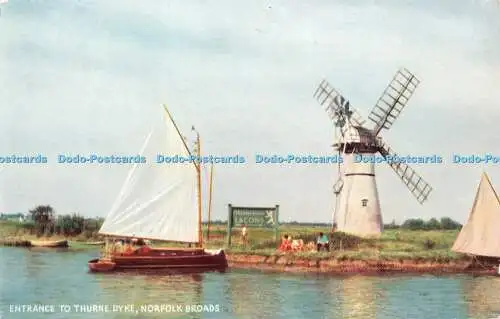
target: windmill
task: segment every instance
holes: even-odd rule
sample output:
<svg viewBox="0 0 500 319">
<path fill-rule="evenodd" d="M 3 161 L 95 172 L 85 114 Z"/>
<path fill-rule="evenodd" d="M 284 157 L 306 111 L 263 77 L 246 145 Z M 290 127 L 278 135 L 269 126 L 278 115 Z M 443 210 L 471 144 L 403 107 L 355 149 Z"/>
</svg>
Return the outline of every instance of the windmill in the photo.
<svg viewBox="0 0 500 319">
<path fill-rule="evenodd" d="M 374 158 L 378 152 L 407 187 L 420 204 L 426 200 L 432 190 L 431 186 L 426 182 L 406 163 L 392 161 L 397 155 L 382 139 L 378 134 L 384 129 L 389 130 L 404 108 L 420 81 L 406 69 L 401 69 L 395 75 L 371 111 L 369 118 L 375 125 L 369 129 L 360 113 L 350 105 L 349 101 L 345 98 L 325 80 L 321 81 L 314 95 L 318 102 L 323 106 L 335 125 L 336 141 L 333 146 L 343 159 L 342 169 L 339 161 L 338 174 L 339 178 L 334 186 L 336 201 L 333 220 L 337 230 L 363 236 L 378 235 L 383 231 L 383 224 L 375 176 L 375 161 L 359 161 L 360 155 Z"/>
</svg>

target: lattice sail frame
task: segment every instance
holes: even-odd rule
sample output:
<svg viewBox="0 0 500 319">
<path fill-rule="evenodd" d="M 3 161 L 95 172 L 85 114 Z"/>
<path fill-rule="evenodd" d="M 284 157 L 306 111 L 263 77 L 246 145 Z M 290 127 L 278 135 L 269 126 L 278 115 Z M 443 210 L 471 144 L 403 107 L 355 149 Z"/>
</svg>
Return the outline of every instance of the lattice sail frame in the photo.
<svg viewBox="0 0 500 319">
<path fill-rule="evenodd" d="M 391 162 L 387 161 L 387 159 L 390 155 L 393 159 L 397 155 L 387 144 L 379 139 L 380 143 L 379 148 L 381 155 L 385 158 L 388 164 L 393 170 L 407 187 L 421 205 L 426 200 L 433 189 L 424 179 L 411 168 L 408 164 L 399 162 Z"/>
<path fill-rule="evenodd" d="M 323 106 L 325 110 L 331 119 L 335 122 L 338 120 L 338 113 L 339 109 L 344 103 L 348 103 L 351 113 L 349 118 L 352 124 L 356 126 L 362 126 L 366 122 L 361 115 L 344 97 L 325 80 L 322 80 L 314 94 L 314 96 L 317 100 L 321 106 Z"/>
<path fill-rule="evenodd" d="M 413 74 L 404 68 L 397 71 L 397 72 L 377 102 L 368 117 L 375 125 L 373 132 L 376 137 L 382 129 L 388 130 L 399 116 L 413 94 L 420 82 Z"/>
</svg>

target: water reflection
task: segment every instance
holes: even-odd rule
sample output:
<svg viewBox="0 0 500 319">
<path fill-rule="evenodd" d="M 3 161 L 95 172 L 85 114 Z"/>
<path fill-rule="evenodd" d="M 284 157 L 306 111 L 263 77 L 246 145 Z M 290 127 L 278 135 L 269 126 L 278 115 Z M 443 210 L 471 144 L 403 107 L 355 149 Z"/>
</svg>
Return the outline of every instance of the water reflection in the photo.
<svg viewBox="0 0 500 319">
<path fill-rule="evenodd" d="M 302 276 L 298 275 L 280 275 L 279 288 L 281 299 L 281 318 L 342 318 L 341 309 L 342 281 L 337 278 L 331 276 L 307 274 Z"/>
<path fill-rule="evenodd" d="M 121 273 L 122 274 L 104 275 L 97 275 L 96 279 L 102 289 L 107 292 L 106 296 L 114 297 L 113 292 L 122 292 L 126 291 L 127 293 L 122 295 L 124 303 L 128 302 L 133 303 L 146 304 L 151 302 L 168 304 L 187 303 L 198 304 L 201 302 L 203 275 L 156 275 L 146 274 L 139 276 L 135 274 Z"/>
<path fill-rule="evenodd" d="M 88 273 L 87 262 L 95 252 L 60 253 L 54 252 L 38 252 L 12 248 L 0 248 L 4 276 L 0 276 L 0 306 L 12 304 L 57 304 L 158 305 L 219 305 L 223 310 L 218 313 L 133 313 L 71 313 L 71 318 L 269 318 L 486 318 L 494 318 L 500 315 L 500 278 L 493 277 L 447 276 L 362 276 L 336 277 L 325 275 L 308 275 L 266 274 L 254 271 L 231 270 L 224 274 L 214 273 L 192 274 L 147 274 L 142 272 L 106 274 Z M 11 318 L 39 318 L 19 313 Z M 68 318 L 67 314 L 57 313 L 50 318 Z"/>
<path fill-rule="evenodd" d="M 354 276 L 352 277 L 347 277 L 343 279 L 342 286 L 343 287 L 341 296 L 342 302 L 342 317 L 347 318 L 376 318 L 376 305 L 375 303 L 378 291 L 377 291 L 373 277 L 359 276 Z"/>
<path fill-rule="evenodd" d="M 237 318 L 275 318 L 280 311 L 280 305 L 282 300 L 279 294 L 280 278 L 275 276 L 270 277 L 268 281 L 256 280 L 256 276 L 262 276 L 262 274 L 252 273 L 237 272 L 232 272 L 233 275 L 228 277 L 230 284 L 230 307 L 229 311 L 233 313 Z"/>
<path fill-rule="evenodd" d="M 45 257 L 39 253 L 25 249 L 27 250 L 23 250 L 24 256 L 25 256 L 26 262 L 24 263 L 26 272 L 26 276 L 33 279 L 37 278 L 41 273 L 41 269 L 45 268 L 46 266 Z"/>
<path fill-rule="evenodd" d="M 186 310 L 186 306 L 203 304 L 202 296 L 204 292 L 202 286 L 204 278 L 202 274 L 195 274 L 191 275 L 183 274 L 160 274 L 156 275 L 147 273 L 142 274 L 132 273 L 120 273 L 116 274 L 110 274 L 96 275 L 95 279 L 102 290 L 100 294 L 102 304 L 117 304 L 117 295 L 120 295 L 119 302 L 120 305 L 134 305 L 134 308 L 140 310 L 140 317 L 183 318 L 199 318 L 201 314 L 190 313 Z"/>
<path fill-rule="evenodd" d="M 500 316 L 500 278 L 496 277 L 479 277 L 473 278 L 470 277 L 462 279 L 462 283 L 465 301 L 467 305 L 467 312 L 470 318 L 495 318 Z"/>
</svg>

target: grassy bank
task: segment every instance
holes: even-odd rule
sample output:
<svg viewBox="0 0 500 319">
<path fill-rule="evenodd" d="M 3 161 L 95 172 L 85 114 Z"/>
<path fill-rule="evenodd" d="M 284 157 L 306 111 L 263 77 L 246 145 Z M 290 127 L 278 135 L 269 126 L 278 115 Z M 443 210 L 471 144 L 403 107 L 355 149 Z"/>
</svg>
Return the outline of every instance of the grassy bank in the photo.
<svg viewBox="0 0 500 319">
<path fill-rule="evenodd" d="M 451 247 L 458 233 L 458 230 L 431 230 L 427 231 L 413 230 L 390 229 L 383 232 L 382 237 L 375 239 L 364 239 L 340 233 L 335 234 L 333 240 L 333 250 L 329 252 L 318 252 L 312 251 L 287 254 L 287 259 L 296 258 L 307 260 L 321 260 L 334 259 L 340 261 L 406 261 L 447 263 L 468 260 L 466 256 L 452 252 Z M 272 230 L 260 229 L 249 229 L 249 241 L 247 245 L 242 245 L 239 230 L 235 229 L 232 235 L 232 245 L 227 251 L 229 255 L 250 255 L 268 257 L 285 255 L 276 249 L 280 244 L 274 240 L 274 234 Z M 17 222 L 0 221 L 0 242 L 16 240 L 23 241 L 46 239 L 55 240 L 66 239 L 71 241 L 72 245 L 83 246 L 85 242 L 98 241 L 103 239 L 98 237 L 77 236 L 67 237 L 56 235 L 41 238 L 31 234 Z M 319 232 L 329 233 L 329 229 L 325 227 L 318 227 L 294 225 L 281 227 L 281 235 L 287 234 L 294 239 L 302 239 L 306 242 L 314 241 Z M 218 248 L 225 247 L 226 229 L 224 225 L 211 225 L 210 230 L 211 239 L 204 244 L 209 248 Z M 168 243 L 154 243 L 155 246 L 176 246 Z M 205 225 L 204 230 L 204 237 L 206 238 L 207 229 Z"/>
<path fill-rule="evenodd" d="M 309 260 L 323 260 L 330 259 L 352 261 L 357 260 L 361 261 L 388 260 L 402 261 L 407 260 L 443 263 L 468 260 L 467 256 L 452 252 L 451 248 L 459 230 L 432 230 L 428 231 L 416 230 L 385 230 L 379 239 L 364 239 L 340 233 L 336 234 L 333 239 L 334 249 L 330 252 L 299 252 L 292 254 L 285 254 L 277 250 L 279 243 L 274 240 L 272 231 L 261 229 L 249 229 L 249 241 L 248 245 L 242 245 L 237 229 L 233 234 L 232 246 L 227 250 L 230 255 L 253 255 L 266 257 L 287 255 L 287 258 L 297 258 Z M 329 233 L 329 228 L 293 226 L 281 228 L 281 234 L 287 234 L 294 239 L 302 239 L 306 242 L 315 240 L 319 232 Z M 224 246 L 225 227 L 211 227 L 210 233 L 216 238 L 208 243 L 209 247 L 219 247 Z"/>
<path fill-rule="evenodd" d="M 91 236 L 86 236 L 82 234 L 77 236 L 64 236 L 60 235 L 42 236 L 38 236 L 32 233 L 31 229 L 24 227 L 20 223 L 13 221 L 0 221 L 0 245 L 18 247 L 31 247 L 31 241 L 41 241 L 48 240 L 46 241 L 69 240 L 70 242 L 70 250 L 76 250 L 95 249 L 97 246 L 90 245 L 86 245 L 87 242 L 99 241 L 99 237 Z"/>
</svg>

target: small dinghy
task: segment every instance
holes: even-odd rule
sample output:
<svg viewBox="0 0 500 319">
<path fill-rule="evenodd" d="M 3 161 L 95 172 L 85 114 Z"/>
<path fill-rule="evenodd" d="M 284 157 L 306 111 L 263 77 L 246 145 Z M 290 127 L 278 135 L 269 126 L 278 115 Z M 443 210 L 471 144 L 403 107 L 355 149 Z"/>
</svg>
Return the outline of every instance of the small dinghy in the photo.
<svg viewBox="0 0 500 319">
<path fill-rule="evenodd" d="M 68 247 L 69 245 L 67 240 L 50 241 L 48 240 L 43 240 L 39 241 L 31 241 L 31 246 L 34 247 L 46 247 L 53 248 L 64 247 Z"/>
<path fill-rule="evenodd" d="M 105 242 L 103 241 L 99 241 L 95 242 L 88 242 L 84 243 L 87 245 L 100 246 L 106 245 L 105 244 Z"/>
</svg>

